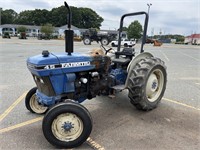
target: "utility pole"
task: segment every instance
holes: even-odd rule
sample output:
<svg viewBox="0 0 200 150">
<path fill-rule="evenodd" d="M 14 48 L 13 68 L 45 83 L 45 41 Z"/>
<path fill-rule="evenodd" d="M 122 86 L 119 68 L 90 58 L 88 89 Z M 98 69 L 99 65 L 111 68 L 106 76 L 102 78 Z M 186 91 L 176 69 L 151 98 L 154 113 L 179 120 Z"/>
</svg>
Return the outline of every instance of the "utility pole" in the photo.
<svg viewBox="0 0 200 150">
<path fill-rule="evenodd" d="M 1 24 L 1 16 L 2 8 L 0 8 L 0 26 Z"/>
<path fill-rule="evenodd" d="M 150 3 L 147 4 L 148 8 L 148 14 L 149 16 L 150 7 L 153 5 Z"/>
</svg>

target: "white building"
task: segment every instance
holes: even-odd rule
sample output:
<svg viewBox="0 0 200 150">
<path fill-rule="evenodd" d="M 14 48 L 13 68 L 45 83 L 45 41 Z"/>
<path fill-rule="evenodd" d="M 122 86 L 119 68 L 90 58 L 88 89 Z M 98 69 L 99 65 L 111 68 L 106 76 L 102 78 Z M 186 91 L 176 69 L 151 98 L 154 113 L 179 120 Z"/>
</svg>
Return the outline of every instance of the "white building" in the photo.
<svg viewBox="0 0 200 150">
<path fill-rule="evenodd" d="M 21 26 L 26 27 L 27 31 L 26 32 L 28 36 L 37 36 L 40 32 L 40 28 L 42 27 L 38 26 L 24 25 L 8 24 L 2 24 L 4 25 L 0 25 L 0 33 L 1 35 L 6 32 L 7 32 L 12 36 L 18 35 L 17 34 L 17 28 Z"/>
<path fill-rule="evenodd" d="M 189 44 L 200 45 L 200 34 L 192 34 L 192 35 L 185 37 L 184 43 L 187 44 Z"/>
<path fill-rule="evenodd" d="M 26 27 L 27 31 L 26 32 L 27 36 L 38 36 L 39 33 L 40 35 L 41 26 L 28 25 L 24 25 L 8 24 L 2 24 L 4 25 L 0 25 L 0 33 L 1 35 L 6 32 L 7 32 L 12 36 L 16 36 L 17 34 L 17 28 L 21 26 Z M 64 32 L 67 28 L 67 25 L 66 25 L 59 27 L 55 27 L 55 30 L 53 34 L 54 35 L 64 36 Z M 74 30 L 74 34 L 78 35 L 76 36 L 80 36 L 80 34 L 81 34 L 78 28 L 72 25 L 72 28 L 70 29 Z"/>
<path fill-rule="evenodd" d="M 58 28 L 59 35 L 64 37 L 64 31 L 68 29 L 68 26 L 66 25 L 59 27 Z M 77 36 L 81 36 L 81 34 L 80 29 L 72 25 L 71 26 L 71 31 L 72 29 L 74 31 L 74 35 Z"/>
</svg>

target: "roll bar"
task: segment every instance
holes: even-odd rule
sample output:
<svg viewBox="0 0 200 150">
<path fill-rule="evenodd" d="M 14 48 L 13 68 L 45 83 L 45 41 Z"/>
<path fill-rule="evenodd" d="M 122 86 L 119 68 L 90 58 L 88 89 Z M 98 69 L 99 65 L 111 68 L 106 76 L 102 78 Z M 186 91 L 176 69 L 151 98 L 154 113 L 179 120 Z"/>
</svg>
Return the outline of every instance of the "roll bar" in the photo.
<svg viewBox="0 0 200 150">
<path fill-rule="evenodd" d="M 118 53 L 120 51 L 121 43 L 121 36 L 123 25 L 124 18 L 129 16 L 144 15 L 145 15 L 144 29 L 143 34 L 141 48 L 140 53 L 144 52 L 143 47 L 146 41 L 146 36 L 148 24 L 149 15 L 145 12 L 141 11 L 143 12 L 138 12 L 125 14 L 121 17 L 120 24 L 119 32 L 118 45 L 117 49 Z"/>
</svg>

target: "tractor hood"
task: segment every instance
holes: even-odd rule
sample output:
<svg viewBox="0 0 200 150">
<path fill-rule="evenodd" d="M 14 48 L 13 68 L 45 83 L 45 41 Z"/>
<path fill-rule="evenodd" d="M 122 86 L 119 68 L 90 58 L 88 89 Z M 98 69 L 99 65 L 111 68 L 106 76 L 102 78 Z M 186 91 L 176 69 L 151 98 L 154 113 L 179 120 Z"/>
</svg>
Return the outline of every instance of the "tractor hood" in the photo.
<svg viewBox="0 0 200 150">
<path fill-rule="evenodd" d="M 93 59 L 90 55 L 75 53 L 71 53 L 73 54 L 69 55 L 66 53 L 51 53 L 47 52 L 47 53 L 34 56 L 27 59 L 27 66 L 31 73 L 38 76 L 46 76 L 50 75 L 57 74 L 67 73 L 84 71 L 91 70 L 95 68 L 95 65 L 92 64 Z"/>
</svg>

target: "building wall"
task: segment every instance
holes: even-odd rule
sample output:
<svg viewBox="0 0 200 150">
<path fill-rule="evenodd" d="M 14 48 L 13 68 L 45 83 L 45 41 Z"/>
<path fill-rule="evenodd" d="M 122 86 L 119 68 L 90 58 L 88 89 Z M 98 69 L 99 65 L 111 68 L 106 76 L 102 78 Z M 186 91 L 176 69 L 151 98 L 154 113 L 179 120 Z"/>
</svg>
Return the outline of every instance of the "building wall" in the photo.
<svg viewBox="0 0 200 150">
<path fill-rule="evenodd" d="M 193 38 L 192 40 L 192 44 L 200 44 L 200 38 Z"/>
<path fill-rule="evenodd" d="M 191 43 L 192 41 L 192 39 L 190 38 L 185 38 L 184 43 Z"/>
<path fill-rule="evenodd" d="M 65 29 L 60 29 L 58 30 L 59 36 L 64 37 L 64 33 Z M 74 35 L 79 36 L 81 36 L 81 32 L 78 30 L 72 30 L 74 31 Z"/>
<path fill-rule="evenodd" d="M 12 35 L 14 35 L 16 31 L 16 29 L 14 28 L 0 28 L 0 32 L 1 36 L 4 32 L 7 32 Z"/>
<path fill-rule="evenodd" d="M 17 28 L 15 27 L 0 27 L 0 32 L 1 36 L 4 32 L 8 32 L 11 36 L 17 36 L 18 32 L 17 33 Z M 39 28 L 31 29 L 27 28 L 26 34 L 28 35 L 26 36 L 38 36 L 39 32 Z"/>
<path fill-rule="evenodd" d="M 40 35 L 40 28 L 42 27 L 36 26 L 38 27 L 33 26 L 19 25 L 15 25 L 7 24 L 9 25 L 4 25 L 0 26 L 0 33 L 2 36 L 3 32 L 9 32 L 11 36 L 13 36 L 17 35 L 17 27 L 15 26 L 23 26 L 27 28 L 26 34 L 28 35 L 26 36 L 38 36 L 39 33 Z M 54 31 L 53 35 L 64 36 L 64 33 L 65 29 L 61 28 L 55 28 L 55 33 Z M 78 36 L 82 35 L 81 34 L 81 33 L 78 29 L 74 29 L 74 34 Z"/>
<path fill-rule="evenodd" d="M 191 44 L 198 44 L 199 46 L 200 42 L 200 38 L 185 38 L 184 43 Z"/>
</svg>

